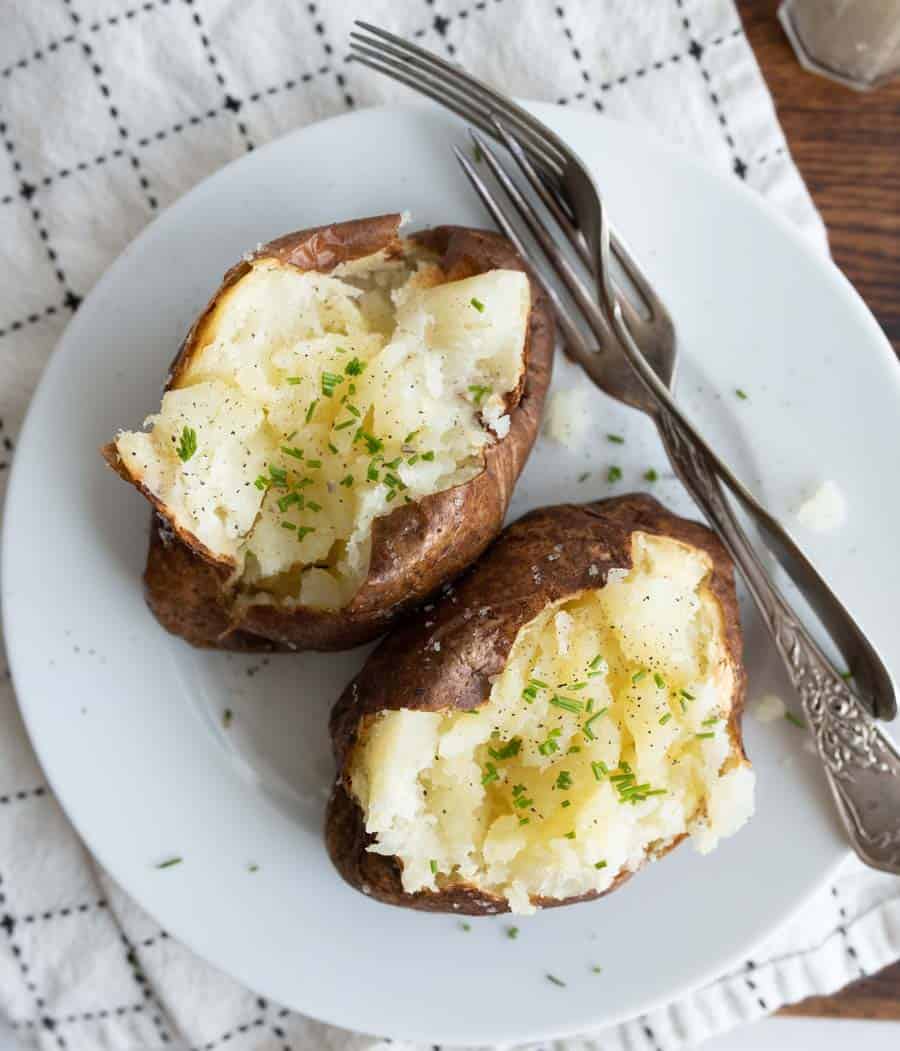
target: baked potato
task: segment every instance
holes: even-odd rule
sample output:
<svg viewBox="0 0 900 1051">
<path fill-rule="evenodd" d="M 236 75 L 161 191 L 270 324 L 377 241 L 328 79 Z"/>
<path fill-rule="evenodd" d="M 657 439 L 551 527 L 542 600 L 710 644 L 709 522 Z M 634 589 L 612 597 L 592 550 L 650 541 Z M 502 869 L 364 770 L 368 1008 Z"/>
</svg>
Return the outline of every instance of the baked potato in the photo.
<svg viewBox="0 0 900 1051">
<path fill-rule="evenodd" d="M 420 615 L 384 638 L 332 711 L 331 730 L 338 775 L 328 805 L 325 841 L 334 864 L 349 884 L 388 904 L 475 915 L 569 904 L 609 893 L 643 865 L 690 837 L 702 853 L 741 826 L 753 811 L 754 776 L 742 747 L 741 724 L 745 685 L 732 565 L 716 537 L 704 526 L 676 517 L 647 495 L 631 495 L 599 502 L 537 509 L 507 528 L 469 572 Z"/>
<path fill-rule="evenodd" d="M 399 215 L 385 215 L 296 232 L 260 247 L 232 269 L 190 331 L 172 366 L 159 412 L 146 420 L 147 431 L 120 432 L 103 453 L 113 468 L 142 492 L 156 509 L 145 578 L 148 603 L 163 626 L 196 645 L 240 649 L 343 649 L 380 635 L 395 617 L 468 566 L 500 531 L 513 487 L 535 439 L 553 358 L 552 312 L 507 240 L 493 233 L 446 226 L 401 238 Z"/>
</svg>

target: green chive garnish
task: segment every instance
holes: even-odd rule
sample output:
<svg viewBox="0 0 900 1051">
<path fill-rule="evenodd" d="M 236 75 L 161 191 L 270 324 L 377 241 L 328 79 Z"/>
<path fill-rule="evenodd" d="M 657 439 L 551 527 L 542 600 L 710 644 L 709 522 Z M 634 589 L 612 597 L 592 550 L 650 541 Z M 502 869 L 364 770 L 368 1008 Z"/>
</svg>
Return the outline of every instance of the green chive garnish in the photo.
<svg viewBox="0 0 900 1051">
<path fill-rule="evenodd" d="M 315 531 L 315 527 L 309 526 L 297 526 L 298 540 L 303 540 L 307 535 Z"/>
<path fill-rule="evenodd" d="M 233 720 L 233 713 L 230 708 L 226 708 L 223 712 L 222 720 L 223 726 L 226 730 L 231 724 Z"/>
<path fill-rule="evenodd" d="M 483 786 L 499 779 L 499 774 L 494 764 L 490 762 L 485 764 L 485 771 L 482 777 L 481 782 Z"/>
<path fill-rule="evenodd" d="M 421 457 L 423 461 L 431 462 L 435 459 L 435 455 L 434 451 L 428 451 L 421 454 Z"/>
<path fill-rule="evenodd" d="M 744 390 L 740 388 L 735 388 L 735 394 L 739 399 L 744 400 L 748 400 L 748 395 Z"/>
<path fill-rule="evenodd" d="M 435 859 L 431 859 L 429 863 L 432 874 L 437 874 L 438 870 L 438 864 Z"/>
<path fill-rule="evenodd" d="M 614 465 L 609 467 L 607 474 L 607 481 L 610 483 L 614 483 L 622 479 L 622 471 L 620 467 Z"/>
<path fill-rule="evenodd" d="M 310 404 L 307 410 L 305 417 L 305 422 L 308 423 L 311 421 L 314 412 L 320 399 L 316 398 Z"/>
<path fill-rule="evenodd" d="M 594 866 L 596 870 L 601 870 L 607 867 L 607 861 L 602 860 L 597 862 L 596 862 Z"/>
<path fill-rule="evenodd" d="M 287 485 L 287 473 L 285 469 L 277 467 L 273 465 L 269 465 L 269 472 L 273 481 L 274 482 L 280 485 Z"/>
<path fill-rule="evenodd" d="M 799 718 L 791 712 L 787 710 L 784 717 L 790 723 L 800 729 L 805 729 L 805 723 Z"/>
<path fill-rule="evenodd" d="M 644 473 L 643 477 L 647 482 L 652 483 L 656 482 L 659 476 L 656 470 L 652 468 L 648 468 Z"/>
<path fill-rule="evenodd" d="M 566 987 L 566 983 L 554 975 L 549 973 L 546 976 L 547 980 L 553 984 L 560 987 Z"/>
<path fill-rule="evenodd" d="M 550 700 L 551 705 L 573 713 L 577 713 L 583 710 L 583 704 L 576 700 L 558 695 L 554 695 Z"/>
<path fill-rule="evenodd" d="M 339 483 L 339 485 L 348 488 L 352 487 L 354 483 L 354 479 L 352 474 L 347 474 Z"/>
<path fill-rule="evenodd" d="M 602 781 L 609 773 L 607 766 L 603 761 L 591 761 L 591 768 L 596 781 Z"/>
<path fill-rule="evenodd" d="M 591 726 L 595 720 L 600 718 L 608 711 L 608 707 L 604 707 L 604 708 L 593 714 L 585 723 L 582 728 L 582 731 L 589 740 L 595 740 L 596 736 L 592 731 Z"/>
<path fill-rule="evenodd" d="M 655 671 L 653 678 L 655 683 L 658 688 L 662 689 L 666 687 L 666 683 L 662 675 Z"/>
<path fill-rule="evenodd" d="M 514 940 L 518 937 L 519 932 L 519 928 L 514 926 L 506 928 L 506 934 L 509 939 Z"/>
<path fill-rule="evenodd" d="M 286 378 L 286 382 L 290 385 L 297 385 L 301 383 L 301 377 L 297 376 L 290 376 Z"/>
<path fill-rule="evenodd" d="M 280 448 L 281 452 L 296 459 L 303 460 L 303 451 L 296 447 L 290 447 L 282 445 Z"/>
<path fill-rule="evenodd" d="M 642 669 L 633 675 L 631 680 L 632 684 L 636 684 L 643 680 L 647 675 L 648 673 L 646 669 Z"/>
<path fill-rule="evenodd" d="M 572 777 L 570 771 L 560 771 L 554 784 L 554 787 L 563 790 L 568 790 L 572 785 Z"/>
<path fill-rule="evenodd" d="M 519 754 L 522 742 L 520 737 L 514 737 L 499 749 L 489 747 L 488 751 L 492 758 L 499 760 L 505 760 L 514 757 Z"/>
<path fill-rule="evenodd" d="M 181 437 L 177 449 L 177 453 L 182 462 L 186 462 L 190 460 L 197 451 L 197 439 L 196 432 L 192 427 L 185 426 L 182 431 Z"/>
<path fill-rule="evenodd" d="M 335 425 L 334 430 L 338 431 L 343 430 L 353 425 L 355 421 L 352 417 L 351 419 L 345 421 L 340 424 Z"/>
<path fill-rule="evenodd" d="M 478 299 L 474 297 L 470 301 L 471 305 L 480 313 L 484 312 L 485 307 L 483 303 Z"/>
<path fill-rule="evenodd" d="M 662 726 L 666 725 L 672 718 L 672 713 L 670 712 L 662 716 L 659 720 L 659 725 Z"/>
<path fill-rule="evenodd" d="M 695 735 L 698 739 L 711 739 L 715 737 L 715 732 L 702 732 Z"/>
<path fill-rule="evenodd" d="M 606 438 L 610 443 L 619 444 L 624 444 L 625 440 L 622 436 L 615 434 L 607 433 Z"/>
<path fill-rule="evenodd" d="M 679 692 L 681 697 L 688 701 L 693 701 L 696 699 L 695 696 L 685 689 L 681 689 Z"/>
<path fill-rule="evenodd" d="M 331 398 L 337 385 L 343 381 L 343 377 L 339 374 L 326 371 L 322 373 L 321 382 L 321 389 L 324 396 Z"/>
<path fill-rule="evenodd" d="M 571 831 L 566 833 L 565 834 L 565 838 L 572 840 L 576 839 L 576 834 L 574 830 Z"/>
<path fill-rule="evenodd" d="M 284 514 L 292 504 L 298 504 L 302 510 L 304 502 L 303 496 L 299 493 L 295 492 L 291 492 L 278 499 L 277 504 L 280 511 Z"/>
<path fill-rule="evenodd" d="M 156 869 L 166 869 L 182 863 L 183 859 L 180 857 L 172 857 L 156 865 Z"/>
<path fill-rule="evenodd" d="M 468 390 L 473 396 L 473 400 L 476 405 L 480 405 L 483 398 L 487 395 L 491 393 L 492 388 L 487 386 L 477 384 L 468 386 Z"/>
<path fill-rule="evenodd" d="M 346 364 L 344 372 L 349 376 L 357 376 L 361 375 L 365 368 L 365 364 L 356 357 L 354 357 Z"/>
</svg>

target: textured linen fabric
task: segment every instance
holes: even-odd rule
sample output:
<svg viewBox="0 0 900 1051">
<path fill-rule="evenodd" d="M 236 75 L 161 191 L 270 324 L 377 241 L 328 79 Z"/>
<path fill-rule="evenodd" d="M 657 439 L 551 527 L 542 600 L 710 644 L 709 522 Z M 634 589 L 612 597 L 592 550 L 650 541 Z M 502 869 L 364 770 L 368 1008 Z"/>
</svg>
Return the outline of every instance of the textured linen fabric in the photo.
<svg viewBox="0 0 900 1051">
<path fill-rule="evenodd" d="M 27 403 L 58 336 L 97 278 L 144 225 L 184 191 L 231 159 L 303 123 L 409 94 L 361 67 L 346 64 L 347 33 L 355 16 L 382 24 L 458 61 L 511 93 L 593 110 L 642 125 L 758 189 L 825 251 L 825 232 L 788 152 L 763 80 L 730 0 L 513 0 L 316 3 L 239 0 L 0 0 L 0 262 L 0 501 Z M 313 1048 L 359 1051 L 384 1047 L 389 1042 L 320 1025 L 244 989 L 171 939 L 94 865 L 47 788 L 22 728 L 8 670 L 0 663 L 0 1005 L 26 1045 L 61 1051 L 188 1046 L 236 1051 Z M 682 1002 L 589 1038 L 559 1042 L 558 1048 L 667 1049 L 693 1042 L 811 993 L 826 993 L 900 955 L 900 900 L 897 883 L 849 863 L 839 879 L 813 899 L 753 960 Z"/>
</svg>

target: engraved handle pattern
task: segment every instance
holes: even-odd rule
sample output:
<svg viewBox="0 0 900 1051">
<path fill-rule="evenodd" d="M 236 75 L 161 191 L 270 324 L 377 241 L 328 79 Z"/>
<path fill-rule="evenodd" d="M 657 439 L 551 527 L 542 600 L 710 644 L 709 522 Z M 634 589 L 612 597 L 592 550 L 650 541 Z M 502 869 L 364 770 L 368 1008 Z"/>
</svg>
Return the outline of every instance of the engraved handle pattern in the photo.
<svg viewBox="0 0 900 1051">
<path fill-rule="evenodd" d="M 673 468 L 708 518 L 743 575 L 801 701 L 844 824 L 856 853 L 869 865 L 900 875 L 900 755 L 891 741 L 870 718 L 845 681 L 835 671 L 773 583 L 732 510 L 705 451 L 668 411 L 660 405 L 656 418 L 657 427 Z"/>
</svg>

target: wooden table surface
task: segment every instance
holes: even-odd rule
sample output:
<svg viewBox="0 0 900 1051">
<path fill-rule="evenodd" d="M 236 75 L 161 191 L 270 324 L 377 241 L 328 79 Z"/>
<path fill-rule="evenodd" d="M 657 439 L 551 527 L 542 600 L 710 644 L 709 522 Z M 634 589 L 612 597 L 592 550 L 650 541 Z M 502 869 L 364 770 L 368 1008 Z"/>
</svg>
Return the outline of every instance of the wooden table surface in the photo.
<svg viewBox="0 0 900 1051">
<path fill-rule="evenodd" d="M 874 92 L 858 93 L 806 72 L 798 63 L 775 15 L 778 0 L 738 0 L 738 6 L 749 38 L 773 96 L 789 148 L 826 223 L 833 257 L 874 313 L 900 355 L 900 78 Z M 827 998 L 813 998 L 785 1010 L 784 1014 L 900 1020 L 900 962 Z"/>
</svg>

